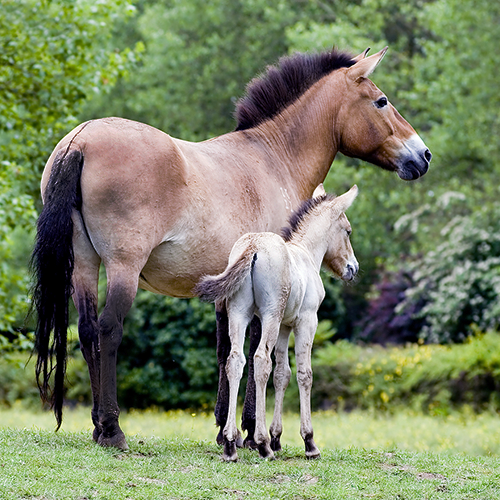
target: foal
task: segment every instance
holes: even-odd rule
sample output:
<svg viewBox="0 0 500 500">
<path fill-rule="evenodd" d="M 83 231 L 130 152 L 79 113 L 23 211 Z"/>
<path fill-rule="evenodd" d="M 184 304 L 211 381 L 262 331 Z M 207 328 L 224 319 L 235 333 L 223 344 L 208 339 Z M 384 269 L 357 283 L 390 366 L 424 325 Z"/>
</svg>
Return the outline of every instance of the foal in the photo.
<svg viewBox="0 0 500 500">
<path fill-rule="evenodd" d="M 254 356 L 254 367 L 256 390 L 256 423 L 254 439 L 262 458 L 273 458 L 273 450 L 279 450 L 282 430 L 281 415 L 284 392 L 290 380 L 291 372 L 288 360 L 288 340 L 292 329 L 295 334 L 295 348 L 300 399 L 301 435 L 304 440 L 306 458 L 317 458 L 320 454 L 314 442 L 310 406 L 310 393 L 312 384 L 311 351 L 317 324 L 317 311 L 325 295 L 319 272 L 322 263 L 343 280 L 351 281 L 357 273 L 358 265 L 349 240 L 351 227 L 344 213 L 356 198 L 358 190 L 356 185 L 341 196 L 335 197 L 325 193 L 321 183 L 316 189 L 312 198 L 304 202 L 290 220 L 290 227 L 284 229 L 282 237 L 274 233 L 249 233 L 241 237 L 232 248 L 226 270 L 218 276 L 204 276 L 193 291 L 202 299 L 219 303 L 226 300 L 231 348 L 226 367 L 229 384 L 229 415 L 223 431 L 224 441 L 223 458 L 227 461 L 237 461 L 236 442 L 239 435 L 236 422 L 237 395 L 245 363 L 243 348 L 246 328 L 255 314 L 261 319 L 262 337 Z M 276 367 L 274 378 L 276 397 L 274 417 L 270 430 L 272 441 L 266 429 L 265 414 L 266 385 L 272 368 L 271 353 L 275 346 Z"/>
</svg>

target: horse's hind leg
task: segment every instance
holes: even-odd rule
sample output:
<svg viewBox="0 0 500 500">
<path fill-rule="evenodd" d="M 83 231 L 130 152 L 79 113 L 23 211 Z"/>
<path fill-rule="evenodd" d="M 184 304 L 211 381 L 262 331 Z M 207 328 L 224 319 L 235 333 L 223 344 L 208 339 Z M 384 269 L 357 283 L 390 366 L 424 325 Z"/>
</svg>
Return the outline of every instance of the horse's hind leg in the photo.
<svg viewBox="0 0 500 500">
<path fill-rule="evenodd" d="M 99 319 L 100 374 L 99 423 L 102 431 L 97 442 L 103 446 L 111 446 L 123 449 L 128 449 L 124 434 L 120 428 L 118 421 L 119 417 L 119 409 L 117 401 L 117 392 L 116 373 L 117 351 L 122 339 L 123 329 L 123 321 L 132 304 L 137 292 L 139 275 L 140 271 L 131 266 L 117 265 L 106 265 L 107 279 L 106 305 Z"/>
<path fill-rule="evenodd" d="M 74 235 L 73 242 L 75 262 L 74 260 L 73 283 L 74 290 L 73 299 L 79 315 L 78 329 L 82 354 L 88 366 L 93 400 L 93 405 L 91 414 L 94 426 L 93 439 L 97 442 L 101 433 L 98 415 L 100 391 L 100 364 L 99 341 L 99 330 L 97 318 L 98 278 L 100 263 L 100 258 L 94 250 L 83 229 L 81 221 L 78 217 L 74 217 Z"/>
</svg>

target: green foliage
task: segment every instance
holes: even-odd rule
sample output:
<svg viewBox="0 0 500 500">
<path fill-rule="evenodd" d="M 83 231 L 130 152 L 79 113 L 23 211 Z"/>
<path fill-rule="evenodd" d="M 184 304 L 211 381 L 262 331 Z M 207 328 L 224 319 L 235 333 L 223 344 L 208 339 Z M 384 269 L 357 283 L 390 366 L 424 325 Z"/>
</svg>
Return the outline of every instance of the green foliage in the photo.
<svg viewBox="0 0 500 500">
<path fill-rule="evenodd" d="M 378 346 L 365 348 L 343 341 L 321 347 L 313 351 L 313 404 L 315 408 L 360 409 L 373 409 L 392 412 L 404 407 L 433 415 L 445 415 L 456 409 L 467 406 L 479 412 L 491 409 L 500 411 L 500 400 L 497 393 L 500 388 L 500 333 L 489 333 L 470 338 L 466 343 L 449 346 L 412 344 L 405 347 L 394 347 L 386 349 Z M 289 403 L 294 399 L 294 381 L 287 396 Z"/>
<path fill-rule="evenodd" d="M 427 341 L 444 343 L 461 341 L 478 329 L 484 331 L 498 327 L 500 323 L 500 307 L 498 299 L 500 295 L 500 213 L 499 207 L 486 206 L 468 216 L 457 216 L 441 230 L 443 242 L 425 255 L 413 265 L 415 285 L 406 291 L 406 300 L 398 306 L 400 314 L 417 301 L 422 301 L 427 305 L 417 314 L 427 322 L 419 335 Z"/>
<path fill-rule="evenodd" d="M 118 359 L 118 392 L 120 403 L 127 407 L 144 408 L 154 405 L 167 409 L 197 407 L 207 405 L 212 407 L 215 401 L 218 376 L 216 356 L 215 317 L 213 304 L 205 304 L 196 299 L 186 300 L 154 295 L 148 292 L 139 292 L 132 310 L 127 317 L 124 327 L 124 335 Z"/>
<path fill-rule="evenodd" d="M 3 0 L 0 12 L 0 280 L 0 331 L 12 331 L 19 326 L 26 313 L 27 274 L 26 269 L 30 245 L 25 244 L 35 220 L 41 170 L 56 142 L 74 125 L 83 102 L 91 94 L 107 90 L 136 60 L 136 52 L 130 50 L 114 51 L 109 45 L 112 23 L 133 13 L 134 9 L 128 0 L 91 1 L 81 0 L 70 2 L 63 0 Z M 23 265 L 18 265 L 18 251 L 22 251 Z"/>
<path fill-rule="evenodd" d="M 167 2 L 147 2 L 132 35 L 140 37 L 146 48 L 143 63 L 126 82 L 122 80 L 113 93 L 113 100 L 97 99 L 89 104 L 85 113 L 88 117 L 98 114 L 122 116 L 144 122 L 159 128 L 174 136 L 189 140 L 201 140 L 227 132 L 234 127 L 233 115 L 235 100 L 243 94 L 246 83 L 263 69 L 264 65 L 273 62 L 287 51 L 284 29 L 297 17 L 294 2 L 283 0 L 271 3 L 265 0 L 218 0 L 210 2 L 199 0 L 174 0 Z"/>
</svg>

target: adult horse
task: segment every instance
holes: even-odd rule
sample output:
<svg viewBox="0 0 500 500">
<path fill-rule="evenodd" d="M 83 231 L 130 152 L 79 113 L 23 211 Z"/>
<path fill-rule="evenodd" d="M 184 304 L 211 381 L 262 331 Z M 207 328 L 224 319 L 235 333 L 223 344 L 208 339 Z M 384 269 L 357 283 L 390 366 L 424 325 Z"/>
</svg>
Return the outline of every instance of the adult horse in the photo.
<svg viewBox="0 0 500 500">
<path fill-rule="evenodd" d="M 81 124 L 61 140 L 48 160 L 41 183 L 44 206 L 39 219 L 32 261 L 35 277 L 33 300 L 39 316 L 36 331 L 37 377 L 42 398 L 51 399 L 59 428 L 62 418 L 69 299 L 72 295 L 79 315 L 78 325 L 81 348 L 89 369 L 93 399 L 92 418 L 95 428 L 92 436 L 100 445 L 128 448 L 120 426 L 116 390 L 116 360 L 124 319 L 139 288 L 177 297 L 191 297 L 193 288 L 203 274 L 219 274 L 225 267 L 233 243 L 245 232 L 279 231 L 289 217 L 291 208 L 310 197 L 315 187 L 324 180 L 337 152 L 367 160 L 410 181 L 426 173 L 431 155 L 421 139 L 368 78 L 386 52 L 387 48 L 367 58 L 366 51 L 355 58 L 337 51 L 312 55 L 300 54 L 280 60 L 278 67 L 269 67 L 265 76 L 251 82 L 243 99 L 236 105 L 237 130 L 199 144 L 182 141 L 141 123 L 115 118 L 95 120 Z M 227 355 L 227 318 L 224 309 L 218 311 L 218 351 L 221 378 L 216 412 L 217 424 L 223 428 L 227 418 L 225 359 Z M 106 303 L 100 317 L 97 310 L 99 264 L 104 263 L 107 277 Z"/>
</svg>

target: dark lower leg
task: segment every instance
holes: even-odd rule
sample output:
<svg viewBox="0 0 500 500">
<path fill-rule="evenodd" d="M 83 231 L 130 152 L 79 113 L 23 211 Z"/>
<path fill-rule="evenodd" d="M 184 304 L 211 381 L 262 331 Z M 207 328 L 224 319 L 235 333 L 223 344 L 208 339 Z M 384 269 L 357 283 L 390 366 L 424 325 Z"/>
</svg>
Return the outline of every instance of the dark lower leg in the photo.
<svg viewBox="0 0 500 500">
<path fill-rule="evenodd" d="M 244 402 L 242 418 L 242 429 L 247 431 L 247 436 L 244 441 L 244 446 L 254 449 L 256 448 L 256 444 L 254 440 L 255 426 L 255 400 L 256 402 L 254 367 L 254 355 L 259 345 L 261 338 L 261 324 L 260 319 L 256 316 L 254 316 L 250 325 L 250 343 L 248 361 L 248 377 Z"/>
<path fill-rule="evenodd" d="M 128 449 L 124 434 L 121 429 L 118 422 L 120 412 L 117 401 L 117 390 L 116 373 L 117 351 L 122 339 L 123 327 L 123 321 L 132 304 L 136 290 L 130 291 L 125 286 L 115 285 L 108 290 L 106 306 L 99 320 L 100 372 L 99 423 L 101 427 L 101 433 L 97 442 L 103 446 L 111 446 L 123 449 Z"/>
<path fill-rule="evenodd" d="M 78 327 L 80 342 L 80 347 L 84 358 L 88 366 L 93 402 L 92 412 L 91 413 L 94 426 L 93 439 L 97 442 L 102 431 L 99 421 L 98 413 L 99 407 L 100 368 L 99 335 L 99 329 L 97 321 L 97 298 L 92 294 L 87 292 L 79 301 L 77 305 L 79 313 L 79 322 Z"/>
<path fill-rule="evenodd" d="M 229 335 L 227 310 L 224 303 L 216 312 L 216 328 L 217 350 L 217 357 L 219 372 L 219 377 L 217 399 L 214 412 L 217 426 L 219 427 L 219 432 L 216 440 L 218 444 L 223 444 L 223 437 L 222 433 L 227 421 L 229 398 L 229 387 L 226 369 L 226 365 L 231 345 Z"/>
</svg>

